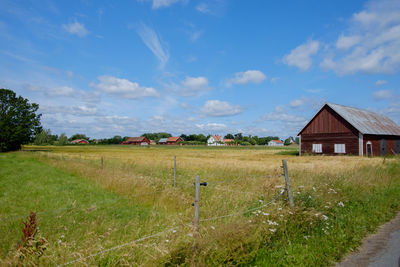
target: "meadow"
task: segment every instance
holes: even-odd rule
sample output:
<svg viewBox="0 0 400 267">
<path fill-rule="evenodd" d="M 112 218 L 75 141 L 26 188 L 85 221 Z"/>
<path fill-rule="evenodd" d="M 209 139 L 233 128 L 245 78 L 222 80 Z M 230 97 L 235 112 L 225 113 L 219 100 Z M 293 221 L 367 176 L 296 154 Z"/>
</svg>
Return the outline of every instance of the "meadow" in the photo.
<svg viewBox="0 0 400 267">
<path fill-rule="evenodd" d="M 308 265 L 330 266 L 359 245 L 362 238 L 393 217 L 400 209 L 400 161 L 399 157 L 373 158 L 349 156 L 297 156 L 297 148 L 241 147 L 168 147 L 100 146 L 26 146 L 22 152 L 0 154 L 0 263 L 7 265 L 23 264 L 64 265 L 135 265 L 146 266 L 193 265 L 198 266 L 221 265 L 252 265 L 271 266 Z M 37 212 L 40 235 L 46 239 L 46 249 L 41 257 L 24 257 L 16 248 L 21 236 L 22 222 L 32 211 Z M 282 159 L 287 159 L 296 207 L 290 208 L 281 192 L 284 185 L 282 174 Z M 208 185 L 200 188 L 200 228 L 197 234 L 193 227 L 194 180 L 196 175 Z M 177 187 L 173 186 L 173 168 L 175 155 L 177 164 Z"/>
</svg>

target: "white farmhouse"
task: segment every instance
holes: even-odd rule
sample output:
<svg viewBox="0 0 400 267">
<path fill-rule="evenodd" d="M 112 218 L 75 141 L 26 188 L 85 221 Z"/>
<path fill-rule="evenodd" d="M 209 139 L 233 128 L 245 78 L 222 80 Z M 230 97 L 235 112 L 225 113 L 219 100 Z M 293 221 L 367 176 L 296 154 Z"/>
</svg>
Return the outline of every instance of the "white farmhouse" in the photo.
<svg viewBox="0 0 400 267">
<path fill-rule="evenodd" d="M 217 135 L 213 135 L 215 136 L 210 136 L 208 140 L 207 141 L 207 145 L 210 146 L 224 146 L 224 144 L 220 142 L 223 142 L 222 137 Z"/>
<path fill-rule="evenodd" d="M 268 142 L 268 146 L 284 146 L 284 145 L 283 141 L 279 140 L 272 140 Z"/>
</svg>

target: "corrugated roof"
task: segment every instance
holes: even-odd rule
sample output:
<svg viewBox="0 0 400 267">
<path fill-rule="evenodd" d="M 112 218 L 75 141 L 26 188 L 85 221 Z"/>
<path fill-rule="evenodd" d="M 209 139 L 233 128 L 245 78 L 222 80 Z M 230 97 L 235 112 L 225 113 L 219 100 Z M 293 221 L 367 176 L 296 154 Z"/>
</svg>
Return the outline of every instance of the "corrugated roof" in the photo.
<svg viewBox="0 0 400 267">
<path fill-rule="evenodd" d="M 167 142 L 167 138 L 161 138 L 159 141 L 159 143 L 166 143 Z"/>
<path fill-rule="evenodd" d="M 385 116 L 368 111 L 336 104 L 328 103 L 326 104 L 346 120 L 359 131 L 363 134 L 391 135 L 400 135 L 400 127 L 392 120 Z"/>
</svg>

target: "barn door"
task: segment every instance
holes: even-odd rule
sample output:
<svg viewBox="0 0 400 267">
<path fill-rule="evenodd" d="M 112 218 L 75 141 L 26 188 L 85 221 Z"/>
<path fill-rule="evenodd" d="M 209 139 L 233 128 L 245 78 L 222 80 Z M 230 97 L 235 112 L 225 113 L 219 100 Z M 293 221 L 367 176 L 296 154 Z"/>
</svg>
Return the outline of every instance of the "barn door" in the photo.
<svg viewBox="0 0 400 267">
<path fill-rule="evenodd" d="M 368 157 L 371 157 L 372 155 L 372 145 L 369 141 L 366 145 L 366 153 Z"/>
<path fill-rule="evenodd" d="M 395 152 L 396 154 L 400 154 L 400 140 L 395 140 Z"/>
<path fill-rule="evenodd" d="M 387 152 L 386 141 L 385 139 L 381 139 L 380 142 L 380 154 L 381 156 L 385 156 Z"/>
</svg>

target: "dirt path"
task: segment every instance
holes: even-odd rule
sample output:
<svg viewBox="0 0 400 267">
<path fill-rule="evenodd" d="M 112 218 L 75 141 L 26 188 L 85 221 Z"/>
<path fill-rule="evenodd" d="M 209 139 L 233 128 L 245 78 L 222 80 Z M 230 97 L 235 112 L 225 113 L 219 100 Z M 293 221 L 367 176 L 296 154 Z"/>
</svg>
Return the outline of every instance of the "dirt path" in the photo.
<svg viewBox="0 0 400 267">
<path fill-rule="evenodd" d="M 400 214 L 399 212 L 395 219 L 383 225 L 379 228 L 377 233 L 370 236 L 364 239 L 359 251 L 349 254 L 344 260 L 336 264 L 336 267 L 364 266 L 375 267 L 384 267 L 388 266 L 400 267 Z"/>
</svg>

